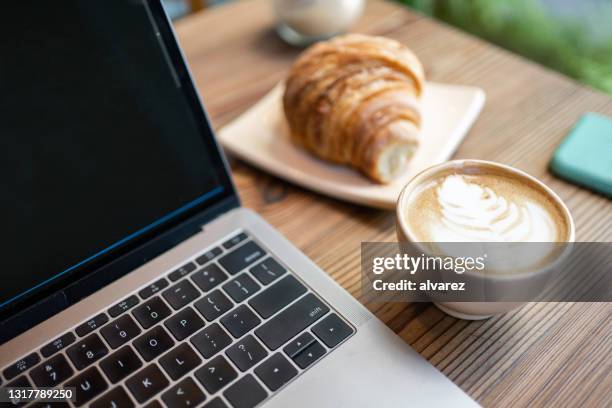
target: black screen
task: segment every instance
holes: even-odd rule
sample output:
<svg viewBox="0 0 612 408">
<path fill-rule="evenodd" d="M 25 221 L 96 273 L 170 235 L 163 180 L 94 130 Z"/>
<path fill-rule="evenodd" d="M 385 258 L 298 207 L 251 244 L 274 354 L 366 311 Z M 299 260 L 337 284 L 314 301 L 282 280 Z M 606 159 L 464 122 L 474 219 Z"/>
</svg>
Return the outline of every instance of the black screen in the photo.
<svg viewBox="0 0 612 408">
<path fill-rule="evenodd" d="M 21 304 L 31 303 L 49 286 L 69 283 L 88 266 L 119 252 L 131 242 L 160 230 L 229 192 L 223 165 L 202 111 L 194 107 L 184 66 L 173 64 L 177 51 L 164 45 L 164 39 L 172 38 L 167 27 L 157 23 L 148 4 L 138 1 L 63 1 L 57 2 L 11 2 L 3 7 L 6 17 L 1 27 L 0 99 L 1 175 L 0 210 L 4 218 L 0 296 L 0 312 Z"/>
</svg>

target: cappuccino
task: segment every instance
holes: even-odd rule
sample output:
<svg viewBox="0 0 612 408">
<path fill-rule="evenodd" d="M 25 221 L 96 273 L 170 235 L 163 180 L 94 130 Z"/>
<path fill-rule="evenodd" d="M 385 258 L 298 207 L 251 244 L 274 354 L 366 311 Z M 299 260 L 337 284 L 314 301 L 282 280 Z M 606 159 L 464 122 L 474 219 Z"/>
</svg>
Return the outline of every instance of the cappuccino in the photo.
<svg viewBox="0 0 612 408">
<path fill-rule="evenodd" d="M 441 282 L 465 282 L 467 295 L 449 301 L 448 293 L 432 291 L 427 295 L 442 310 L 456 317 L 467 319 L 480 319 L 515 309 L 527 300 L 536 299 L 555 275 L 555 267 L 571 250 L 571 244 L 575 239 L 575 228 L 570 212 L 560 198 L 544 184 L 526 173 L 502 164 L 478 160 L 456 160 L 434 166 L 421 172 L 404 187 L 396 205 L 398 241 L 412 243 L 407 250 L 423 251 L 427 255 L 446 255 L 451 257 L 482 256 L 484 260 L 484 269 L 459 274 L 457 270 L 438 270 L 437 280 Z"/>
<path fill-rule="evenodd" d="M 466 161 L 463 165 L 444 169 L 423 179 L 414 187 L 405 201 L 405 218 L 415 240 L 422 242 L 560 242 L 567 241 L 569 237 L 569 227 L 566 214 L 549 191 L 526 176 L 495 166 L 491 166 L 484 163 Z"/>
</svg>

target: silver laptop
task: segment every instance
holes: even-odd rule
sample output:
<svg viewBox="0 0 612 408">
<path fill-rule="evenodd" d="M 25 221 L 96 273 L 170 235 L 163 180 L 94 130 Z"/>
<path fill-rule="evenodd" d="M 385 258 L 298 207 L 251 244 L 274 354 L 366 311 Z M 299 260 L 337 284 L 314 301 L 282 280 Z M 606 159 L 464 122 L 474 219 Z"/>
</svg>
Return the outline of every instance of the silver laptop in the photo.
<svg viewBox="0 0 612 408">
<path fill-rule="evenodd" d="M 38 406 L 146 407 L 334 407 L 475 406 L 472 400 L 407 345 L 254 212 L 241 207 L 226 165 L 160 2 L 124 1 L 10 2 L 4 29 L 11 35 L 3 47 L 0 131 L 3 140 L 0 161 L 10 169 L 3 173 L 0 207 L 5 217 L 0 308 L 0 372 L 3 403 L 26 404 L 38 398 Z"/>
</svg>

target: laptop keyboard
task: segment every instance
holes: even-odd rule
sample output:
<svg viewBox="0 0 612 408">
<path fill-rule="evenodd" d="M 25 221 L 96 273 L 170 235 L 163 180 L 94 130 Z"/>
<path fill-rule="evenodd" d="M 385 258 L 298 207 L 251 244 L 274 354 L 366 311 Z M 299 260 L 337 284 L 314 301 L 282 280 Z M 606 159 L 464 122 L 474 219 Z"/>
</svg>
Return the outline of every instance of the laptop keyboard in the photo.
<svg viewBox="0 0 612 408">
<path fill-rule="evenodd" d="M 81 324 L 53 341 L 4 369 L 2 374 L 12 387 L 76 387 L 75 406 L 108 407 L 130 407 L 135 405 L 179 407 L 232 408 L 253 408 L 318 361 L 354 333 L 354 329 L 283 265 L 246 234 L 242 232 L 209 249 L 178 268 Z"/>
</svg>

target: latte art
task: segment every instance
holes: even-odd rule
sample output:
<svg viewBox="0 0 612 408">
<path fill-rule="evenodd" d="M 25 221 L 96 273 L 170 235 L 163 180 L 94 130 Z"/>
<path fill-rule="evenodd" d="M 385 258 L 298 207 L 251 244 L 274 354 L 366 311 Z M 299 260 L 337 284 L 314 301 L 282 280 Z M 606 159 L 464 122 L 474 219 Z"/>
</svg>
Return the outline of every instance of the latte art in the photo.
<svg viewBox="0 0 612 408">
<path fill-rule="evenodd" d="M 563 212 L 549 193 L 533 181 L 505 170 L 483 166 L 448 170 L 425 178 L 409 195 L 405 203 L 407 222 L 414 235 L 414 240 L 420 242 L 556 242 L 567 240 L 568 231 Z"/>
<path fill-rule="evenodd" d="M 459 175 L 451 175 L 444 178 L 440 183 L 435 192 L 440 211 L 439 223 L 434 223 L 431 227 L 430 233 L 432 241 L 442 242 L 473 241 L 496 242 L 541 242 L 556 241 L 558 232 L 555 223 L 547 211 L 537 203 L 526 198 L 516 201 L 497 192 L 490 186 L 484 186 L 470 181 L 467 176 Z"/>
</svg>

